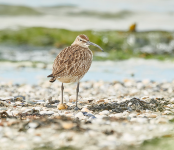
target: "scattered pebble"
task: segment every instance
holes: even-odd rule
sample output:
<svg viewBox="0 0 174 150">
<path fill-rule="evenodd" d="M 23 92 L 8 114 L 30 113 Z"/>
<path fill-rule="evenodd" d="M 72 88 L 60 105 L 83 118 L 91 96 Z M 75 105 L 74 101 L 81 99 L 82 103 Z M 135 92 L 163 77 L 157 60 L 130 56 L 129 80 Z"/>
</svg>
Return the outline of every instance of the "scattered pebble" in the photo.
<svg viewBox="0 0 174 150">
<path fill-rule="evenodd" d="M 68 106 L 65 104 L 60 103 L 57 107 L 60 111 L 61 110 L 67 109 Z"/>
<path fill-rule="evenodd" d="M 107 110 L 105 110 L 99 113 L 101 115 L 109 115 L 110 112 Z"/>
<path fill-rule="evenodd" d="M 86 150 L 87 148 L 99 150 L 106 149 L 116 149 L 121 147 L 123 150 L 127 146 L 140 144 L 144 141 L 158 137 L 172 135 L 174 130 L 173 122 L 174 102 L 174 98 L 171 90 L 165 90 L 168 89 L 174 89 L 174 82 L 167 82 L 159 83 L 148 81 L 150 80 L 136 81 L 127 79 L 123 82 L 105 82 L 101 81 L 97 82 L 89 81 L 81 83 L 78 102 L 78 110 L 75 106 L 76 97 L 75 92 L 76 84 L 65 84 L 64 97 L 64 104 L 60 104 L 60 97 L 61 91 L 55 89 L 60 89 L 61 84 L 57 82 L 51 84 L 48 82 L 42 82 L 38 85 L 20 85 L 4 83 L 0 85 L 0 149 L 4 150 L 9 149 L 17 150 L 22 149 L 26 149 L 30 150 L 46 146 L 48 142 L 52 147 L 57 149 L 62 147 L 71 146 L 79 149 Z"/>
</svg>

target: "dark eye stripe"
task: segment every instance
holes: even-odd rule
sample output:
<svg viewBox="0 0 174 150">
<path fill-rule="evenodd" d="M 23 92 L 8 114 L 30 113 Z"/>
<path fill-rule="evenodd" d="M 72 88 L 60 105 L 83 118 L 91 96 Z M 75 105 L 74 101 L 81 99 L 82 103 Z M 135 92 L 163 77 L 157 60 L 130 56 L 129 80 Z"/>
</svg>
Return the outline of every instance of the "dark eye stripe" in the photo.
<svg viewBox="0 0 174 150">
<path fill-rule="evenodd" d="M 86 40 L 79 39 L 81 40 L 79 41 L 86 42 Z"/>
</svg>

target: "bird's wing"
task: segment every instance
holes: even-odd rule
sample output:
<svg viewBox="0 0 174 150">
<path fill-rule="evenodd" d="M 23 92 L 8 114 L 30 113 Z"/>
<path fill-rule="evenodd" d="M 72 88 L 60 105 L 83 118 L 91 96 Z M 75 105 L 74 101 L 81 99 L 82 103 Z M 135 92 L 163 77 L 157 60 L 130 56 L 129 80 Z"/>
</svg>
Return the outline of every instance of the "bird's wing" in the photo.
<svg viewBox="0 0 174 150">
<path fill-rule="evenodd" d="M 66 48 L 60 52 L 56 58 L 53 65 L 53 71 L 52 75 L 55 77 L 70 76 L 76 75 L 77 76 L 83 71 L 82 68 L 82 67 L 88 69 L 86 70 L 90 69 L 85 65 L 87 60 L 90 60 L 86 58 L 87 53 L 85 49 L 77 45 L 75 45 Z M 90 61 L 92 61 L 91 59 Z"/>
</svg>

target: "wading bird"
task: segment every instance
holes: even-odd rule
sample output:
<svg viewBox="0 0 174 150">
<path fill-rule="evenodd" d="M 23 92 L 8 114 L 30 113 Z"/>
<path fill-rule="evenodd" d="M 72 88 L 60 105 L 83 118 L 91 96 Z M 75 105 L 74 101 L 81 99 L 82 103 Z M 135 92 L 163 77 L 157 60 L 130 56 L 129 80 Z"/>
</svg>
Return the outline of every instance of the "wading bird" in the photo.
<svg viewBox="0 0 174 150">
<path fill-rule="evenodd" d="M 103 50 L 101 47 L 94 43 L 90 42 L 88 37 L 86 35 L 82 34 L 80 35 L 78 35 L 75 40 L 71 45 L 72 46 L 67 47 L 64 49 L 59 53 L 54 61 L 53 66 L 52 74 L 51 74 L 46 77 L 52 77 L 50 80 L 50 82 L 54 82 L 56 80 L 60 80 L 58 81 L 62 82 L 61 89 L 61 101 L 58 106 L 58 109 L 65 109 L 68 107 L 64 104 L 63 103 L 63 92 L 64 88 L 63 83 L 72 83 L 77 82 L 76 97 L 76 105 L 75 110 L 78 110 L 77 103 L 78 100 L 79 84 L 80 81 L 83 77 L 88 71 L 91 65 L 93 57 L 92 51 L 88 48 L 91 45 L 95 46 L 102 50 L 103 52 Z"/>
</svg>

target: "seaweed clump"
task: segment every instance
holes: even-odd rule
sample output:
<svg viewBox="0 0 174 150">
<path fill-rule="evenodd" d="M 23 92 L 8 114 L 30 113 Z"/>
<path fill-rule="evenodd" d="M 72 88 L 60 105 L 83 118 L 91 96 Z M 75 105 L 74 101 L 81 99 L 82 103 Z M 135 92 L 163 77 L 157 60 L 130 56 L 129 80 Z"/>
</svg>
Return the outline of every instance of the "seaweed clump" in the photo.
<svg viewBox="0 0 174 150">
<path fill-rule="evenodd" d="M 88 109 L 92 110 L 93 111 L 108 110 L 112 110 L 113 112 L 120 113 L 126 110 L 130 111 L 130 112 L 134 111 L 141 112 L 139 111 L 143 110 L 160 111 L 161 113 L 164 109 L 164 108 L 168 103 L 167 101 L 163 101 L 163 99 L 157 99 L 151 98 L 149 102 L 147 102 L 138 98 L 135 98 L 135 97 L 128 100 L 127 100 L 123 102 L 118 103 L 116 102 L 112 103 L 108 103 L 94 104 L 88 107 Z"/>
</svg>

